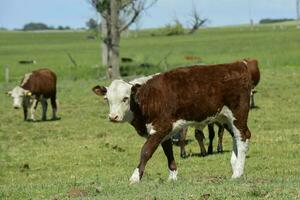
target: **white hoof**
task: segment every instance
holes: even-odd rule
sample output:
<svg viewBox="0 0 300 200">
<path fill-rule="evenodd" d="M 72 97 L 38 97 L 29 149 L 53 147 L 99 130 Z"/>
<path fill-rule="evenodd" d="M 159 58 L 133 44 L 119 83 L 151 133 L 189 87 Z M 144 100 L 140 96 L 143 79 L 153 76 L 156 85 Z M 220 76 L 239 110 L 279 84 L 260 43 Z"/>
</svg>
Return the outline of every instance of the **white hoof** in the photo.
<svg viewBox="0 0 300 200">
<path fill-rule="evenodd" d="M 169 174 L 168 181 L 176 181 L 177 179 L 177 175 L 178 173 L 175 169 L 174 171 L 170 170 L 169 169 Z"/>
<path fill-rule="evenodd" d="M 234 179 L 240 178 L 242 175 L 242 173 L 234 173 L 231 178 Z"/>
<path fill-rule="evenodd" d="M 140 180 L 139 170 L 140 169 L 136 168 L 133 173 L 129 180 L 130 181 L 130 185 L 133 184 L 138 183 Z"/>
</svg>

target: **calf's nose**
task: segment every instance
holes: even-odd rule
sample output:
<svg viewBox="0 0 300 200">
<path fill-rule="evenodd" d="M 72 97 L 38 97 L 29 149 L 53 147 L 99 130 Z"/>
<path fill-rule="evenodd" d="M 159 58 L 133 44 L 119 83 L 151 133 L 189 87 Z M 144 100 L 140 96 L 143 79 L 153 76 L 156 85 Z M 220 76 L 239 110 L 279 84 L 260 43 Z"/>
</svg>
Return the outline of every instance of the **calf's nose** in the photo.
<svg viewBox="0 0 300 200">
<path fill-rule="evenodd" d="M 118 116 L 119 115 L 110 114 L 109 116 L 109 120 L 113 122 L 117 122 Z"/>
<path fill-rule="evenodd" d="M 14 106 L 14 109 L 19 109 L 21 107 L 18 106 Z"/>
</svg>

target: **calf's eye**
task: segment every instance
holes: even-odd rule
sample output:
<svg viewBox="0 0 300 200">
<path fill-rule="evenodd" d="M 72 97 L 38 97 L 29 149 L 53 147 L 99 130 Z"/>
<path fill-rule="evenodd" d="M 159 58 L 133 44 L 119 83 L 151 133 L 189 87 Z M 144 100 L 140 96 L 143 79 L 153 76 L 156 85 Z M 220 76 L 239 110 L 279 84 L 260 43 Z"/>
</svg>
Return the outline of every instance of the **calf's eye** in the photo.
<svg viewBox="0 0 300 200">
<path fill-rule="evenodd" d="M 124 102 L 128 101 L 129 98 L 128 97 L 124 97 L 122 101 Z"/>
</svg>

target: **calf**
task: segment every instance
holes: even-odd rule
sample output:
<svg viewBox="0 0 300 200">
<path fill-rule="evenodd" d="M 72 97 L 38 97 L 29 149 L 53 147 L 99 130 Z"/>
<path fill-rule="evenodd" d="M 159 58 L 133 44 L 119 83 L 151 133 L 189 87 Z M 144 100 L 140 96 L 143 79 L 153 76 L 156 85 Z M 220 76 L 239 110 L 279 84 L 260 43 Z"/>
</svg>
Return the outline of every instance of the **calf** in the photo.
<svg viewBox="0 0 300 200">
<path fill-rule="evenodd" d="M 191 124 L 201 130 L 208 124 L 217 122 L 223 125 L 233 136 L 233 150 L 231 158 L 231 164 L 233 172 L 232 178 L 239 178 L 243 173 L 245 160 L 248 144 L 251 134 L 248 128 L 247 123 L 249 108 L 251 86 L 249 73 L 246 64 L 242 62 L 236 62 L 234 63 L 205 66 L 194 66 L 179 68 L 154 76 L 142 85 L 133 85 L 121 80 L 114 80 L 109 87 L 95 86 L 92 90 L 99 95 L 104 95 L 109 105 L 109 119 L 113 122 L 130 122 L 139 134 L 147 139 L 141 150 L 140 162 L 130 178 L 131 183 L 139 182 L 143 175 L 146 164 L 153 154 L 157 147 L 161 144 L 168 161 L 168 166 L 170 171 L 169 180 L 177 180 L 177 169 L 173 154 L 171 136 L 179 130 L 185 128 Z"/>
<path fill-rule="evenodd" d="M 47 103 L 47 99 L 50 98 L 53 112 L 52 119 L 54 120 L 59 118 L 56 115 L 57 110 L 56 97 L 56 83 L 57 79 L 55 73 L 47 69 L 39 69 L 25 75 L 21 81 L 20 85 L 16 87 L 11 91 L 7 93 L 13 98 L 13 107 L 18 110 L 22 105 L 24 113 L 24 120 L 28 120 L 28 109 L 30 109 L 31 115 L 31 120 L 35 120 L 34 114 L 37 106 L 38 102 L 41 101 L 42 107 L 42 120 L 46 120 Z"/>
</svg>

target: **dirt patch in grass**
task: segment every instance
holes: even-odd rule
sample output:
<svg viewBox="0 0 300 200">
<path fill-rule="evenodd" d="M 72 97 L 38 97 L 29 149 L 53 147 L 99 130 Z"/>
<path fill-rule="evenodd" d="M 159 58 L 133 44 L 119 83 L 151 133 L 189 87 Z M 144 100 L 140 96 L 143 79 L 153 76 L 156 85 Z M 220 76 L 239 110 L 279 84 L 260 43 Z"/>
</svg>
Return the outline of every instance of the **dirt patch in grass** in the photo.
<svg viewBox="0 0 300 200">
<path fill-rule="evenodd" d="M 70 198 L 84 197 L 88 195 L 87 191 L 80 189 L 76 188 L 72 188 L 68 191 L 67 196 Z"/>
</svg>

